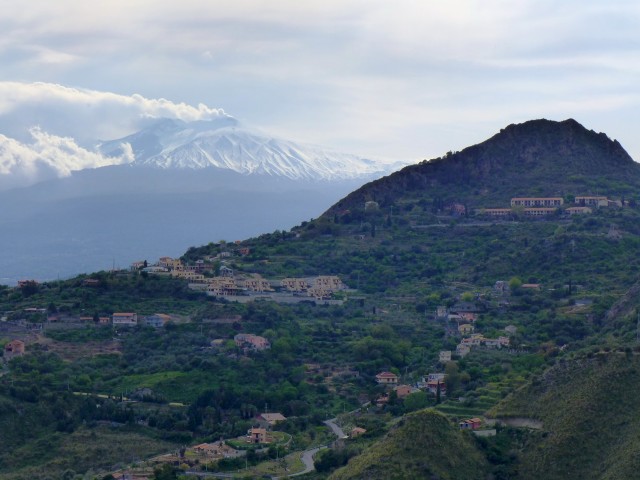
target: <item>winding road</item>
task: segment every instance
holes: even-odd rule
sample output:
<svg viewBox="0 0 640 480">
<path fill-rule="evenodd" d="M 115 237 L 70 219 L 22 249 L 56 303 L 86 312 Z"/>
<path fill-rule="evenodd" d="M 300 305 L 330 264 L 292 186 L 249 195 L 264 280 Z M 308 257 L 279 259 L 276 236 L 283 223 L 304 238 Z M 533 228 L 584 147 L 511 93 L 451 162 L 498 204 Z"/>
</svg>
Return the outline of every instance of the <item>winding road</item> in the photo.
<svg viewBox="0 0 640 480">
<path fill-rule="evenodd" d="M 305 467 L 302 471 L 287 475 L 286 477 L 273 477 L 273 479 L 286 478 L 294 477 L 303 475 L 315 470 L 313 457 L 319 450 L 327 448 L 328 444 L 304 451 L 301 456 L 301 461 L 304 463 Z M 344 431 L 336 424 L 337 418 L 333 418 L 322 422 L 329 427 L 334 434 L 340 439 L 346 438 Z"/>
<path fill-rule="evenodd" d="M 342 429 L 336 424 L 337 418 L 333 418 L 322 422 L 326 424 L 338 438 L 338 439 L 342 439 L 347 437 Z"/>
</svg>

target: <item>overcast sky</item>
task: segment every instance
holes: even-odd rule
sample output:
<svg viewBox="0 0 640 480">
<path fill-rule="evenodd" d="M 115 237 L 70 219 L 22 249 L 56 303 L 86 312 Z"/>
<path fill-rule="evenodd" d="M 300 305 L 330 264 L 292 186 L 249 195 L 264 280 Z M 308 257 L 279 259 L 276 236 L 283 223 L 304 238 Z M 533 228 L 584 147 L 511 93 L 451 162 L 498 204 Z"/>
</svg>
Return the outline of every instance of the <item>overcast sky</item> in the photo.
<svg viewBox="0 0 640 480">
<path fill-rule="evenodd" d="M 327 146 L 337 150 L 369 156 L 411 161 L 434 157 L 484 140 L 507 125 L 535 118 L 561 120 L 572 117 L 587 127 L 618 139 L 634 158 L 640 159 L 639 113 L 640 81 L 640 2 L 613 0 L 414 0 L 231 1 L 201 0 L 112 0 L 105 2 L 70 0 L 30 0 L 22 5 L 12 0 L 0 0 L 0 133 L 17 139 L 17 126 L 40 126 L 44 132 L 75 137 L 97 135 L 114 138 L 137 127 L 136 118 L 166 113 L 185 118 L 205 118 L 226 113 L 251 126 L 288 139 Z"/>
</svg>

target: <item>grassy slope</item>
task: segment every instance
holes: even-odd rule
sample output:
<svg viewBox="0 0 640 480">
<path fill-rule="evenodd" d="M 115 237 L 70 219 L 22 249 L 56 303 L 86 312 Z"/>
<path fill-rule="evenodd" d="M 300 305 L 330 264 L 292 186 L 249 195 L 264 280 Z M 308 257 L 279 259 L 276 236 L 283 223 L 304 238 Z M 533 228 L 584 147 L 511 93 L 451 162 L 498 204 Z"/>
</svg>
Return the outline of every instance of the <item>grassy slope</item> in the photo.
<svg viewBox="0 0 640 480">
<path fill-rule="evenodd" d="M 107 470 L 117 465 L 121 465 L 131 461 L 146 458 L 151 455 L 175 450 L 177 446 L 171 443 L 150 438 L 126 427 L 117 428 L 100 427 L 89 429 L 80 429 L 69 435 L 54 433 L 33 440 L 16 451 L 10 456 L 4 456 L 0 473 L 0 480 L 27 480 L 50 477 L 57 478 L 68 469 L 77 472 Z"/>
<path fill-rule="evenodd" d="M 359 479 L 361 478 L 374 479 L 438 478 L 445 479 L 484 479 L 487 471 L 487 463 L 482 454 L 477 450 L 471 437 L 455 429 L 443 415 L 430 410 L 425 410 L 407 416 L 382 440 L 360 455 L 350 460 L 347 466 L 335 472 L 330 478 L 334 480 Z"/>
<path fill-rule="evenodd" d="M 636 415 L 640 405 L 640 358 L 636 355 L 617 352 L 596 354 L 589 358 L 560 362 L 539 378 L 518 391 L 495 409 L 497 415 L 532 417 L 543 421 L 543 434 L 533 436 L 524 450 L 521 461 L 519 478 L 538 478 L 541 471 L 546 479 L 613 479 L 636 478 L 640 465 L 640 459 L 636 454 L 640 445 L 640 418 Z"/>
</svg>

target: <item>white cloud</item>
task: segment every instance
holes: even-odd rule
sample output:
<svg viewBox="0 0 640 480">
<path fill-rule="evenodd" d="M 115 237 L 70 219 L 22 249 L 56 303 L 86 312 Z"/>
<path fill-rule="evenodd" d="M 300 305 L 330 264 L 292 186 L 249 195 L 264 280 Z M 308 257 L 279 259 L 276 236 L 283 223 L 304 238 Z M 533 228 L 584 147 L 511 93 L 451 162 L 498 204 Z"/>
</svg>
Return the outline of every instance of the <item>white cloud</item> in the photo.
<svg viewBox="0 0 640 480">
<path fill-rule="evenodd" d="M 128 96 L 107 92 L 73 88 L 47 83 L 0 82 L 0 177 L 4 177 L 0 182 L 2 188 L 22 186 L 51 178 L 69 176 L 73 171 L 131 162 L 134 158 L 130 145 L 123 145 L 125 153 L 119 157 L 105 157 L 94 150 L 97 140 L 119 138 L 139 130 L 150 121 L 159 118 L 172 118 L 186 121 L 205 120 L 226 116 L 223 110 L 209 107 L 203 104 L 193 105 L 161 99 L 150 99 L 138 94 Z"/>
<path fill-rule="evenodd" d="M 13 188 L 30 185 L 44 180 L 69 176 L 72 172 L 90 168 L 96 168 L 111 165 L 117 165 L 129 163 L 135 160 L 129 144 L 122 145 L 125 153 L 118 157 L 106 157 L 78 146 L 73 139 L 49 134 L 36 127 L 30 130 L 32 141 L 28 143 L 23 143 L 9 137 L 0 134 L 0 188 Z"/>
<path fill-rule="evenodd" d="M 29 79 L 94 88 L 73 92 L 74 101 L 63 101 L 64 92 L 55 92 L 64 108 L 47 103 L 29 106 L 24 116 L 2 116 L 3 94 L 0 84 L 0 132 L 15 137 L 12 120 L 24 131 L 35 123 L 55 135 L 74 137 L 83 146 L 88 138 L 118 138 L 138 128 L 148 115 L 206 115 L 210 107 L 198 108 L 197 102 L 222 105 L 253 124 L 279 132 L 283 136 L 370 155 L 406 158 L 433 156 L 482 138 L 478 133 L 495 132 L 506 124 L 537 116 L 575 117 L 586 125 L 616 135 L 616 129 L 626 125 L 624 144 L 640 152 L 635 114 L 640 73 L 638 66 L 640 5 L 626 0 L 565 0 L 449 0 L 328 0 L 316 2 L 245 0 L 238 2 L 115 0 L 98 4 L 76 0 L 32 0 L 25 9 L 15 9 L 10 0 L 0 0 L 0 9 L 8 13 L 0 22 L 3 33 L 0 43 L 1 79 Z M 97 99 L 95 90 L 142 93 L 141 100 L 126 94 L 116 99 Z M 59 113 L 67 111 L 54 131 L 44 124 Z M 156 97 L 179 99 L 164 106 Z M 86 123 L 87 139 L 75 136 Z M 93 92 L 85 103 L 79 93 Z M 105 121 L 95 123 L 96 111 Z M 626 98 L 630 107 L 620 109 Z M 608 101 L 619 94 L 621 101 Z M 38 121 L 29 125 L 27 116 Z"/>
<path fill-rule="evenodd" d="M 212 108 L 202 104 L 195 106 L 163 99 L 150 99 L 138 94 L 128 96 L 107 92 L 67 87 L 55 84 L 38 82 L 34 83 L 0 82 L 0 132 L 22 141 L 28 140 L 32 136 L 28 133 L 32 127 L 39 127 L 42 131 L 60 136 L 71 137 L 85 146 L 98 139 L 107 140 L 124 136 L 138 130 L 151 119 L 160 118 L 173 118 L 188 121 L 211 119 L 227 115 L 222 109 Z"/>
</svg>

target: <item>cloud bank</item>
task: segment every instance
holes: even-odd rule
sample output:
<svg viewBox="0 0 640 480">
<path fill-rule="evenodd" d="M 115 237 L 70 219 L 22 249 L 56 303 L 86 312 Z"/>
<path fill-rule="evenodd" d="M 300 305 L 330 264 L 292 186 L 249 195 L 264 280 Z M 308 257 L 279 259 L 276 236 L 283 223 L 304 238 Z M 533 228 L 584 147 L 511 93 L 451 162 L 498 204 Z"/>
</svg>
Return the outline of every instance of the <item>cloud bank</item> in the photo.
<svg viewBox="0 0 640 480">
<path fill-rule="evenodd" d="M 26 80 L 87 87 L 97 91 L 141 94 L 146 99 L 165 97 L 186 103 L 186 109 L 202 116 L 198 103 L 221 105 L 257 126 L 283 137 L 375 157 L 425 159 L 483 140 L 508 124 L 543 117 L 560 120 L 572 117 L 589 127 L 616 137 L 640 158 L 638 131 L 640 34 L 640 4 L 626 0 L 565 0 L 452 0 L 447 2 L 430 0 L 369 0 L 328 0 L 316 2 L 245 0 L 238 2 L 115 0 L 98 4 L 94 2 L 31 0 L 28 9 L 16 9 L 9 0 L 0 0 L 4 14 L 0 44 L 1 80 Z M 130 115 L 95 127 L 97 139 L 119 138 L 145 117 Z M 130 113 L 161 108 L 124 94 L 117 103 Z M 168 109 L 174 111 L 180 103 L 168 102 Z M 69 132 L 60 130 L 56 135 L 76 137 Z M 69 122 L 84 118 L 77 113 Z"/>
<path fill-rule="evenodd" d="M 172 118 L 186 121 L 207 120 L 227 116 L 223 110 L 209 107 L 203 104 L 195 106 L 184 103 L 177 103 L 164 99 L 150 99 L 138 94 L 127 96 L 109 92 L 72 88 L 55 84 L 38 82 L 34 83 L 0 82 L 0 132 L 10 137 L 23 141 L 29 140 L 31 136 L 30 130 L 35 127 L 54 135 L 73 138 L 81 144 L 86 145 L 97 140 L 108 140 L 125 136 L 142 128 L 151 120 L 159 118 Z"/>
<path fill-rule="evenodd" d="M 0 189 L 24 186 L 48 179 L 66 176 L 77 170 L 129 163 L 134 160 L 130 147 L 125 145 L 123 155 L 116 157 L 106 157 L 94 150 L 97 140 L 120 138 L 141 129 L 151 121 L 160 118 L 171 118 L 187 121 L 210 120 L 227 116 L 223 110 L 209 107 L 203 104 L 195 106 L 162 99 L 149 99 L 137 94 L 127 96 L 108 92 L 71 88 L 55 84 L 42 83 L 0 82 Z"/>
<path fill-rule="evenodd" d="M 106 157 L 78 146 L 72 138 L 55 136 L 33 127 L 29 132 L 33 140 L 29 143 L 24 143 L 0 134 L 0 190 L 27 186 L 41 181 L 68 176 L 74 171 L 111 165 L 118 165 L 132 162 L 134 158 L 131 148 L 128 144 L 123 144 L 124 153 L 117 157 Z"/>
</svg>

